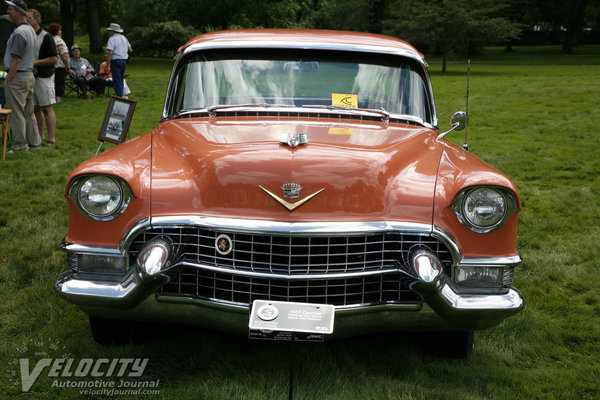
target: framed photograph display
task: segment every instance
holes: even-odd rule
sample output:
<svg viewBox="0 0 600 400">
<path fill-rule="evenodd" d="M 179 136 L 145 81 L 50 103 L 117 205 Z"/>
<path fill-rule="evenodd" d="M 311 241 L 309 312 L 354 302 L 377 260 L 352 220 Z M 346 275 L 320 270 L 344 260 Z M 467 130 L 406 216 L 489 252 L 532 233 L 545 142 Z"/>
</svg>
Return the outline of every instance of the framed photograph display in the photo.
<svg viewBox="0 0 600 400">
<path fill-rule="evenodd" d="M 113 95 L 110 99 L 100 133 L 97 140 L 110 142 L 118 144 L 125 141 L 136 103 L 136 101 L 134 100 L 124 98 Z"/>
</svg>

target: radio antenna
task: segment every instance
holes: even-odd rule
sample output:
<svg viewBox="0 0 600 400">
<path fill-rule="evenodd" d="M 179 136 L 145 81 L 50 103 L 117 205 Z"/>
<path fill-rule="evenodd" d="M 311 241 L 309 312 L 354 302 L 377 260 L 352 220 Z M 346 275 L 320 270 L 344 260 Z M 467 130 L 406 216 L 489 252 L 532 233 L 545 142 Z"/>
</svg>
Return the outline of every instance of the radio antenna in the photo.
<svg viewBox="0 0 600 400">
<path fill-rule="evenodd" d="M 467 70 L 467 82 L 466 103 L 466 110 L 465 129 L 463 149 L 468 151 L 467 134 L 468 129 L 469 111 L 469 91 L 470 69 L 470 59 L 468 59 Z"/>
</svg>

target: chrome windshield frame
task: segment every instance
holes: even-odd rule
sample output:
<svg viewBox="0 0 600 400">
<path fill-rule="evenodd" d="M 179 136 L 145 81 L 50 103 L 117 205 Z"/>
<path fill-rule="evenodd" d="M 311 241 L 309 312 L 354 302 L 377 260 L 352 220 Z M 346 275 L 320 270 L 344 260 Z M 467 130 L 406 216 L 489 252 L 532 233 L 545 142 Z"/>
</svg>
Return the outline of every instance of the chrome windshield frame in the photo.
<svg viewBox="0 0 600 400">
<path fill-rule="evenodd" d="M 364 45 L 356 45 L 322 42 L 324 43 L 304 42 L 300 41 L 283 43 L 276 41 L 240 42 L 236 41 L 220 41 L 218 42 L 209 42 L 197 43 L 184 48 L 176 55 L 171 73 L 163 107 L 161 121 L 170 119 L 178 116 L 169 113 L 168 109 L 173 99 L 175 77 L 181 60 L 190 54 L 213 50 L 227 50 L 238 49 L 242 50 L 257 49 L 273 50 L 278 49 L 328 51 L 334 51 L 380 55 L 395 56 L 415 61 L 422 69 L 424 82 L 428 93 L 432 116 L 432 123 L 425 122 L 414 116 L 408 119 L 406 115 L 390 113 L 390 119 L 409 120 L 421 120 L 417 122 L 427 127 L 438 130 L 438 121 L 436 112 L 435 101 L 427 64 L 419 53 L 409 50 L 391 47 Z M 298 107 L 298 112 L 304 114 L 321 111 Z M 194 112 L 209 112 L 208 108 L 194 110 Z M 332 114 L 340 114 L 340 110 L 333 110 Z M 286 108 L 287 113 L 295 108 Z M 269 111 L 273 111 L 273 107 L 269 107 Z"/>
</svg>

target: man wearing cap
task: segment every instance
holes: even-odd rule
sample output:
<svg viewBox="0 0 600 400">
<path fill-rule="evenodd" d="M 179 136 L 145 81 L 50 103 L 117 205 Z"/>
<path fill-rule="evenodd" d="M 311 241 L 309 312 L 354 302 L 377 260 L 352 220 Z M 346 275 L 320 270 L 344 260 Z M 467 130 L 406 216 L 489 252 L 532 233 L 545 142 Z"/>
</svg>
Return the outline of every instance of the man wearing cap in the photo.
<svg viewBox="0 0 600 400">
<path fill-rule="evenodd" d="M 9 120 L 14 139 L 13 147 L 10 152 L 25 151 L 31 148 L 40 148 L 41 142 L 34 113 L 33 95 L 35 80 L 33 73 L 36 45 L 36 35 L 34 29 L 26 22 L 27 4 L 22 0 L 5 1 L 8 6 L 7 14 L 16 27 L 7 42 L 7 47 L 4 59 L 4 67 L 7 72 L 5 83 L 6 106 L 12 110 Z"/>
<path fill-rule="evenodd" d="M 121 34 L 123 31 L 119 24 L 111 23 L 108 29 L 110 37 L 107 44 L 107 65 L 111 74 L 112 72 L 114 90 L 116 95 L 123 98 L 125 71 L 128 57 L 128 53 L 132 51 L 131 46 L 126 37 Z"/>
</svg>

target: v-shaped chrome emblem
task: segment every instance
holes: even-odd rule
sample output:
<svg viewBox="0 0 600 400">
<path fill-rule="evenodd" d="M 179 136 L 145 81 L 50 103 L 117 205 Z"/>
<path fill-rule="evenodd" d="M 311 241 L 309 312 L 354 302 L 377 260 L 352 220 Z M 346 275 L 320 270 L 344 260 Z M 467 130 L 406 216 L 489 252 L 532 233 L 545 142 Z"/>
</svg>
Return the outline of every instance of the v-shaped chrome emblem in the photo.
<svg viewBox="0 0 600 400">
<path fill-rule="evenodd" d="M 294 203 L 291 203 L 279 197 L 273 193 L 263 187 L 259 185 L 259 187 L 280 204 L 285 207 L 288 211 L 292 212 L 297 208 L 304 204 L 317 195 L 322 192 L 326 188 L 323 188 L 301 200 Z"/>
</svg>

